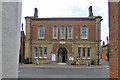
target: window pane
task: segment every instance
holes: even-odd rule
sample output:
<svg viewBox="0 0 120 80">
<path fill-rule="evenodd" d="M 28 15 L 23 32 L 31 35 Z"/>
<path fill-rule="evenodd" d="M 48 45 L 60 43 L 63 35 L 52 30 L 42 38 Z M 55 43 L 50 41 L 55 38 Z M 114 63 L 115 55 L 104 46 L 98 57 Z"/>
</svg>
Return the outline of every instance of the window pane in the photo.
<svg viewBox="0 0 120 80">
<path fill-rule="evenodd" d="M 39 37 L 42 38 L 44 37 L 44 28 L 45 27 L 41 26 L 39 28 Z"/>
<path fill-rule="evenodd" d="M 69 26 L 68 29 L 68 38 L 72 38 L 72 26 Z"/>
<path fill-rule="evenodd" d="M 40 47 L 39 50 L 39 57 L 42 57 L 42 47 Z"/>
<path fill-rule="evenodd" d="M 90 58 L 91 54 L 91 48 L 88 48 L 88 58 Z"/>
<path fill-rule="evenodd" d="M 53 38 L 57 38 L 57 26 L 54 26 L 53 29 Z"/>
<path fill-rule="evenodd" d="M 87 39 L 87 27 L 82 27 L 82 39 Z"/>
<path fill-rule="evenodd" d="M 65 27 L 63 25 L 61 28 L 61 38 L 64 39 L 65 37 Z"/>
<path fill-rule="evenodd" d="M 34 50 L 35 50 L 34 53 L 34 57 L 37 57 L 37 47 L 35 47 Z"/>
<path fill-rule="evenodd" d="M 47 47 L 44 47 L 44 56 L 46 59 L 47 55 Z"/>
<path fill-rule="evenodd" d="M 81 57 L 85 58 L 86 54 L 85 56 L 86 52 L 86 48 L 83 48 L 83 56 Z"/>
<path fill-rule="evenodd" d="M 78 48 L 78 57 L 81 58 L 81 48 Z"/>
</svg>

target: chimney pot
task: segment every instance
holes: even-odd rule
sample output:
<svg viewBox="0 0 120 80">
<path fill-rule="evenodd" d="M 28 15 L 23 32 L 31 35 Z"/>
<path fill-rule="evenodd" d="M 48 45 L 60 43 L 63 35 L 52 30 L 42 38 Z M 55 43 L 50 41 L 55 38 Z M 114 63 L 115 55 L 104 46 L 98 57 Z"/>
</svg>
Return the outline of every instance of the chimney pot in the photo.
<svg viewBox="0 0 120 80">
<path fill-rule="evenodd" d="M 35 10 L 34 13 L 34 17 L 38 17 L 38 9 L 37 8 L 33 9 Z"/>
<path fill-rule="evenodd" d="M 89 17 L 92 17 L 93 15 L 92 10 L 92 6 L 90 6 L 89 9 Z"/>
</svg>

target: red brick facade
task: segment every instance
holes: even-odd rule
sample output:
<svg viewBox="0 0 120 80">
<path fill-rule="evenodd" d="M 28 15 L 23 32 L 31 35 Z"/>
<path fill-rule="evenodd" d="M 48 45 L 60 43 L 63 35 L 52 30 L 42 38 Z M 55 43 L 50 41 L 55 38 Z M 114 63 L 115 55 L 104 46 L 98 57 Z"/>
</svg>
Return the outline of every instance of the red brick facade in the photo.
<svg viewBox="0 0 120 80">
<path fill-rule="evenodd" d="M 67 27 L 70 25 L 72 25 L 74 29 L 73 30 L 73 40 L 81 40 L 80 35 L 81 37 L 81 31 L 80 30 L 83 25 L 84 25 L 88 26 L 89 32 L 88 30 L 89 35 L 88 33 L 89 38 L 86 40 L 96 40 L 95 36 L 96 38 L 96 25 L 94 20 L 77 20 L 79 21 L 74 20 L 70 21 L 72 20 L 68 21 L 70 20 L 64 21 L 58 21 L 54 20 L 50 21 L 44 20 L 33 20 L 31 26 L 31 39 L 36 40 L 38 40 L 38 36 L 37 38 L 38 34 L 38 28 L 41 24 L 42 25 L 45 27 L 45 38 L 42 40 L 53 40 L 52 34 L 53 32 L 52 33 L 53 29 L 53 27 L 55 24 L 58 28 L 58 40 L 60 40 L 60 28 L 62 24 L 65 25 L 66 31 L 65 30 L 66 34 L 66 41 L 67 39 Z M 76 38 L 77 37 L 79 38 Z"/>
<path fill-rule="evenodd" d="M 21 37 L 20 40 L 21 38 L 20 43 L 20 49 L 19 58 L 19 62 L 21 62 L 21 53 L 23 56 L 22 57 L 24 62 L 25 52 L 25 36 L 24 31 L 21 31 Z M 23 55 L 22 53 L 23 51 Z"/>
<path fill-rule="evenodd" d="M 106 54 L 109 48 L 109 44 L 106 44 L 106 46 L 103 40 L 103 45 L 101 47 L 101 59 L 104 60 L 108 61 L 108 58 Z"/>
<path fill-rule="evenodd" d="M 120 31 L 119 33 L 120 29 L 120 2 L 109 2 L 109 23 L 110 27 L 109 25 L 110 31 L 110 35 L 109 33 L 110 37 L 110 53 L 109 58 L 110 72 L 110 77 L 113 78 L 119 78 L 120 80 Z"/>
</svg>

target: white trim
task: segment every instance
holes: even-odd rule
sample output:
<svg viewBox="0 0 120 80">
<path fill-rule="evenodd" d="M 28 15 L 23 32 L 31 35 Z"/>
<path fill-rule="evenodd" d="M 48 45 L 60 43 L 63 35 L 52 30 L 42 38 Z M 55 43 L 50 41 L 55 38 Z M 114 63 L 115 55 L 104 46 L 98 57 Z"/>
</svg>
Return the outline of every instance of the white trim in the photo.
<svg viewBox="0 0 120 80">
<path fill-rule="evenodd" d="M 44 57 L 40 57 L 38 58 L 42 58 Z"/>
<path fill-rule="evenodd" d="M 36 59 L 39 57 L 34 57 Z"/>
</svg>

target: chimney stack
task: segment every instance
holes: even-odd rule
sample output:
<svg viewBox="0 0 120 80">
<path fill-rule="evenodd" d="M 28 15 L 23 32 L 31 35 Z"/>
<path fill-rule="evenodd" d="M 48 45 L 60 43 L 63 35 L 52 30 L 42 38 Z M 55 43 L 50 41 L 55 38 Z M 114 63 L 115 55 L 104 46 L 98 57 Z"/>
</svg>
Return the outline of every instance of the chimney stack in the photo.
<svg viewBox="0 0 120 80">
<path fill-rule="evenodd" d="M 38 18 L 38 9 L 36 7 L 34 10 L 34 17 Z"/>
<path fill-rule="evenodd" d="M 89 9 L 89 17 L 93 17 L 92 8 L 92 6 L 90 6 Z"/>
<path fill-rule="evenodd" d="M 103 45 L 104 47 L 105 43 L 103 40 Z"/>
</svg>

